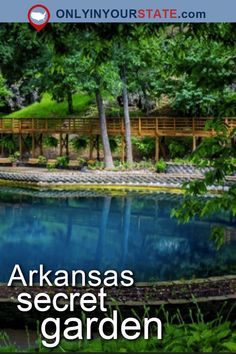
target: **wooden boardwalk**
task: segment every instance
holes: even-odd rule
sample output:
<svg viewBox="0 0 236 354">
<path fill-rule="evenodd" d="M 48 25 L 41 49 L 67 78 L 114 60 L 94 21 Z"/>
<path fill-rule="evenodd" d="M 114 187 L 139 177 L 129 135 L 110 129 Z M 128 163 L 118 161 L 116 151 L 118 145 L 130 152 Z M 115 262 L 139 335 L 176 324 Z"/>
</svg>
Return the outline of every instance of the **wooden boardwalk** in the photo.
<svg viewBox="0 0 236 354">
<path fill-rule="evenodd" d="M 18 119 L 4 118 L 0 118 L 0 134 L 14 134 L 19 135 L 20 147 L 20 151 L 22 156 L 23 135 L 32 135 L 32 156 L 35 156 L 35 151 L 36 139 L 39 145 L 42 144 L 42 137 L 47 135 L 60 134 L 60 155 L 62 155 L 64 149 L 68 152 L 68 143 L 70 134 L 76 134 L 82 136 L 86 136 L 95 137 L 100 135 L 99 118 L 86 118 L 76 117 L 74 118 L 24 118 Z M 132 136 L 141 137 L 152 137 L 156 138 L 156 161 L 159 157 L 159 137 L 193 137 L 193 149 L 196 149 L 196 139 L 200 137 L 209 137 L 215 134 L 214 130 L 205 128 L 206 124 L 211 118 L 206 118 L 198 117 L 194 118 L 184 117 L 140 117 L 136 118 L 131 118 L 131 130 Z M 124 160 L 124 136 L 125 132 L 124 121 L 122 117 L 111 118 L 107 117 L 107 128 L 109 136 L 122 136 L 122 160 Z M 230 130 L 236 128 L 236 118 L 224 118 Z M 39 134 L 41 138 L 36 138 Z"/>
<path fill-rule="evenodd" d="M 0 118 L 0 133 L 26 134 L 29 133 L 42 133 L 46 134 L 61 133 L 85 135 L 100 135 L 99 118 L 93 118 L 24 118 L 20 119 Z M 133 136 L 149 136 L 153 137 L 160 136 L 178 136 L 182 137 L 187 136 L 206 137 L 214 134 L 213 130 L 205 130 L 205 124 L 210 118 L 166 117 L 140 117 L 138 118 L 131 118 L 131 131 Z M 107 118 L 107 127 L 109 135 L 124 135 L 124 120 L 120 117 L 115 118 Z M 227 118 L 225 119 L 230 129 L 236 128 L 236 118 Z"/>
</svg>

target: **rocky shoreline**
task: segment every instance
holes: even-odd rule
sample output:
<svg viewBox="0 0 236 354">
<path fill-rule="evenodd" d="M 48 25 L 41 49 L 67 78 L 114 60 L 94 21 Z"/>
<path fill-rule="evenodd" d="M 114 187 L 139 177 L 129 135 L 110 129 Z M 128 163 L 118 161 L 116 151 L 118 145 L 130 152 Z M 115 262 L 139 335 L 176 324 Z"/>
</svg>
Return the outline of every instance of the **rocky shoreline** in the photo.
<svg viewBox="0 0 236 354">
<path fill-rule="evenodd" d="M 17 186 L 30 184 L 29 185 L 40 188 L 49 187 L 65 188 L 69 186 L 74 187 L 86 187 L 99 186 L 111 188 L 114 187 L 118 187 L 121 189 L 125 187 L 134 188 L 138 188 L 142 187 L 158 189 L 159 188 L 174 188 L 181 189 L 183 183 L 191 180 L 203 178 L 203 174 L 199 172 L 197 174 L 187 170 L 183 173 L 177 172 L 157 173 L 149 170 L 131 171 L 92 171 L 88 170 L 83 172 L 79 171 L 70 171 L 62 170 L 50 171 L 40 168 L 34 168 L 19 167 L 15 168 L 0 168 L 0 184 L 3 185 L 15 184 Z M 214 186 L 210 186 L 208 190 L 217 191 L 227 190 L 231 184 L 236 182 L 236 176 L 228 176 L 223 185 Z"/>
<path fill-rule="evenodd" d="M 224 300 L 236 300 L 236 275 L 228 275 L 230 276 L 210 277 L 212 278 L 177 281 L 173 281 L 149 283 L 138 283 L 134 286 L 130 288 L 125 288 L 121 287 L 115 288 L 109 288 L 106 290 L 107 294 L 107 302 L 115 304 L 131 306 L 132 305 L 137 305 L 137 306 L 146 304 L 153 305 L 176 304 L 192 303 L 196 301 L 201 302 Z M 17 286 L 8 287 L 4 284 L 0 284 L 0 302 L 8 302 L 13 303 L 17 302 L 17 295 L 25 291 L 31 294 L 32 298 L 40 292 L 49 292 L 51 297 L 57 293 L 65 291 L 68 293 L 80 292 L 81 294 L 87 292 L 94 292 L 95 296 L 99 289 L 100 288 L 78 287 L 70 287 L 66 288 L 50 287 L 51 288 L 35 286 L 31 287 Z"/>
</svg>

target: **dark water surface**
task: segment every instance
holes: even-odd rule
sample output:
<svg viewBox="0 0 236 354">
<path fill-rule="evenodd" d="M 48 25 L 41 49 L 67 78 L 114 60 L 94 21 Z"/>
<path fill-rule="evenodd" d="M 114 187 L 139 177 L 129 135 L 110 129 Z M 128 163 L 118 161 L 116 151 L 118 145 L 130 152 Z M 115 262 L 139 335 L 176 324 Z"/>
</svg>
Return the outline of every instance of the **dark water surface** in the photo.
<svg viewBox="0 0 236 354">
<path fill-rule="evenodd" d="M 236 223 L 226 214 L 218 215 L 210 220 L 201 221 L 197 219 L 193 220 L 187 225 L 178 225 L 177 221 L 170 217 L 171 209 L 181 203 L 181 196 L 160 193 L 148 195 L 132 194 L 125 196 L 82 196 L 77 194 L 68 196 L 64 193 L 58 198 L 49 198 L 48 194 L 35 196 L 18 193 L 9 193 L 1 188 L 0 193 L 0 282 L 7 282 L 15 264 L 19 263 L 26 273 L 29 269 L 37 269 L 40 264 L 44 264 L 45 268 L 54 270 L 63 269 L 69 270 L 76 269 L 82 269 L 86 271 L 93 269 L 105 270 L 112 269 L 119 271 L 123 269 L 130 269 L 134 272 L 136 281 L 172 280 L 177 279 L 228 274 L 236 274 Z M 225 225 L 225 244 L 218 252 L 214 242 L 210 240 L 210 230 L 213 225 Z"/>
</svg>

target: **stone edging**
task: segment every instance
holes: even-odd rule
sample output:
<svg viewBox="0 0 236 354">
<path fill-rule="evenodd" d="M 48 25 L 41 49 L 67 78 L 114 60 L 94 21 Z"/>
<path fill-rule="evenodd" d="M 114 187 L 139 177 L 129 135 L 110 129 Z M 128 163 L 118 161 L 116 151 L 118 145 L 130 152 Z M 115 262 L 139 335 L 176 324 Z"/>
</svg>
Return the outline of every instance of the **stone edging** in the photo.
<svg viewBox="0 0 236 354">
<path fill-rule="evenodd" d="M 183 183 L 201 177 L 200 175 L 186 174 L 173 174 L 175 173 L 158 174 L 154 172 L 146 171 L 120 172 L 104 171 L 96 172 L 98 171 L 80 172 L 79 171 L 73 172 L 63 171 L 51 172 L 47 172 L 44 170 L 39 171 L 25 170 L 21 168 L 20 171 L 0 170 L 0 183 L 3 185 L 9 182 L 14 183 L 17 185 L 31 184 L 33 186 L 45 188 L 45 187 L 50 188 L 54 186 L 59 187 L 70 186 L 105 186 L 110 187 L 114 186 L 122 188 L 126 187 L 175 188 L 181 188 Z M 209 190 L 216 191 L 226 190 L 232 183 L 236 182 L 236 178 L 232 177 L 226 179 L 225 184 L 221 186 L 213 186 L 209 187 Z"/>
<path fill-rule="evenodd" d="M 149 283 L 137 283 L 133 288 L 110 288 L 107 290 L 108 298 L 108 303 L 114 304 L 113 298 L 116 304 L 127 306 L 138 306 L 146 304 L 151 305 L 180 304 L 211 301 L 236 300 L 236 275 L 226 276 L 214 277 L 203 279 L 199 279 L 180 281 L 176 281 Z M 17 286 L 9 288 L 4 284 L 0 284 L 0 302 L 8 302 L 13 303 L 17 302 L 17 295 L 23 291 L 30 292 L 32 296 L 36 295 L 39 292 L 47 292 L 48 287 L 38 287 L 37 285 L 31 288 L 26 288 L 22 286 Z M 78 291 L 82 293 L 87 291 L 89 288 L 78 288 L 67 288 L 66 291 L 71 292 Z M 64 288 L 54 288 L 50 288 L 50 294 L 53 295 L 64 290 Z M 95 294 L 98 289 L 93 289 Z"/>
</svg>

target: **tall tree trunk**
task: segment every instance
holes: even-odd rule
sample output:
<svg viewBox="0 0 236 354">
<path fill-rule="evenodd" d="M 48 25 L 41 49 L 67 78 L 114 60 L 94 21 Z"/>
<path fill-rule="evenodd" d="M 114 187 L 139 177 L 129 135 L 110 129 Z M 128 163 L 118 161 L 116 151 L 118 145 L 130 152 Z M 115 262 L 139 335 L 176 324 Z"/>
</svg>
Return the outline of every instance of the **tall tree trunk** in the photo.
<svg viewBox="0 0 236 354">
<path fill-rule="evenodd" d="M 124 109 L 124 117 L 125 129 L 126 157 L 126 161 L 131 164 L 133 163 L 133 154 L 132 150 L 131 133 L 131 126 L 129 110 L 128 95 L 127 85 L 126 80 L 126 75 L 125 68 L 124 66 L 120 68 L 120 75 L 122 83 L 122 93 Z"/>
<path fill-rule="evenodd" d="M 103 101 L 100 90 L 98 88 L 96 91 L 96 98 L 99 116 L 101 135 L 102 141 L 104 154 L 104 158 L 105 168 L 114 168 L 113 160 L 107 130 L 107 125 L 106 118 Z"/>
<path fill-rule="evenodd" d="M 68 107 L 68 112 L 69 114 L 73 114 L 74 113 L 73 102 L 73 97 L 71 92 L 69 91 L 67 95 Z"/>
</svg>

